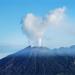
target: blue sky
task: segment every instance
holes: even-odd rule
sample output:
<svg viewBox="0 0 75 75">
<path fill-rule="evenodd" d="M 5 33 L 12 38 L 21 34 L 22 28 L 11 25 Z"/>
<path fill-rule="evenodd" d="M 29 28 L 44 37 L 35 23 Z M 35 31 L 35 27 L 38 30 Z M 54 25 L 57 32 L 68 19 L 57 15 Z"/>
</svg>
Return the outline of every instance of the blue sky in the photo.
<svg viewBox="0 0 75 75">
<path fill-rule="evenodd" d="M 71 27 L 72 28 L 66 31 L 68 32 L 65 33 L 64 31 L 62 31 L 60 33 L 61 28 L 59 31 L 55 30 L 53 32 L 48 30 L 50 33 L 46 33 L 47 36 L 45 40 L 44 41 L 44 46 L 46 46 L 50 48 L 52 48 L 64 46 L 69 46 L 75 44 L 75 30 L 74 30 L 75 24 L 74 19 L 75 21 L 75 0 L 0 0 L 0 45 L 5 46 L 5 45 L 10 46 L 16 46 L 14 47 L 18 46 L 23 48 L 25 45 L 25 47 L 29 45 L 28 40 L 28 39 L 24 33 L 23 33 L 21 28 L 22 26 L 21 22 L 23 17 L 24 16 L 29 13 L 32 13 L 38 16 L 43 16 L 53 9 L 63 7 L 63 6 L 66 7 L 66 13 L 71 24 L 70 23 L 69 28 Z M 71 32 L 71 29 L 72 29 L 73 31 Z M 56 32 L 58 33 L 55 33 Z"/>
</svg>

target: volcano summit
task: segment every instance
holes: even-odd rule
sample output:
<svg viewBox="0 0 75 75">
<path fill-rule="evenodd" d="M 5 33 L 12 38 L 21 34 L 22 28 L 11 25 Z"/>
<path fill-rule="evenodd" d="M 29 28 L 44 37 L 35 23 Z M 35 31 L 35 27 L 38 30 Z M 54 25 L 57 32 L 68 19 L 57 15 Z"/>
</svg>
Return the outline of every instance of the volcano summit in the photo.
<svg viewBox="0 0 75 75">
<path fill-rule="evenodd" d="M 28 46 L 30 47 L 25 48 L 22 50 L 14 54 L 8 56 L 0 60 L 0 75 L 75 75 L 75 58 L 74 54 L 70 53 L 73 52 L 74 53 L 73 51 L 75 50 L 75 46 L 69 47 L 71 48 L 62 48 L 51 50 L 47 48 L 43 47 L 34 47 Z M 66 51 L 64 50 L 66 49 Z M 67 51 L 68 49 L 68 53 Z M 71 52 L 70 51 L 71 49 Z"/>
</svg>

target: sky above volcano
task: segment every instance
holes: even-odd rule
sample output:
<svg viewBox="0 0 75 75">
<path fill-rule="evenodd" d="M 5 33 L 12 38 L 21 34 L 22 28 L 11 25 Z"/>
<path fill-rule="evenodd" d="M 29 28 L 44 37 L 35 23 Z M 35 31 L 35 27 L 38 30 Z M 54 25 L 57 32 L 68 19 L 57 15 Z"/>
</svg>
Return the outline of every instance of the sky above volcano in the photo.
<svg viewBox="0 0 75 75">
<path fill-rule="evenodd" d="M 53 27 L 51 24 L 51 26 L 45 33 L 43 40 L 43 46 L 49 47 L 50 48 L 54 48 L 66 46 L 75 45 L 75 0 L 0 0 L 0 46 L 5 46 L 20 47 L 22 48 L 27 46 L 31 44 L 30 43 L 28 40 L 29 40 L 25 34 L 24 32 L 23 34 L 22 27 L 22 21 L 23 17 L 30 13 L 34 14 L 32 15 L 40 16 L 44 16 L 50 12 L 52 12 L 56 10 L 57 9 L 62 8 L 60 9 L 64 8 L 65 10 L 64 14 L 65 16 L 64 21 L 63 19 L 62 24 L 58 24 L 58 26 L 57 26 L 53 24 Z M 54 24 L 58 18 L 57 16 L 56 19 L 54 20 Z"/>
</svg>

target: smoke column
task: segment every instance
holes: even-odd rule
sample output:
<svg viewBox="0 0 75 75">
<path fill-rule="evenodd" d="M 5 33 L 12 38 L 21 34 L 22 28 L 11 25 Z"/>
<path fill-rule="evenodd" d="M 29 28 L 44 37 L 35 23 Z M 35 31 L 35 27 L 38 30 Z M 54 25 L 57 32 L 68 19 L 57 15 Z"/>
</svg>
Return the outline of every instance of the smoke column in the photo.
<svg viewBox="0 0 75 75">
<path fill-rule="evenodd" d="M 30 13 L 27 14 L 23 19 L 23 24 L 22 22 L 23 26 L 23 30 L 26 35 L 27 35 L 28 39 L 34 42 L 34 46 L 42 46 L 42 42 L 43 40 L 42 39 L 45 31 L 51 26 L 57 27 L 55 26 L 60 25 L 61 21 L 63 20 L 65 9 L 65 7 L 61 7 L 63 8 L 57 8 L 53 10 L 50 11 L 47 15 L 42 17 L 40 16 L 35 16 L 34 14 Z"/>
</svg>

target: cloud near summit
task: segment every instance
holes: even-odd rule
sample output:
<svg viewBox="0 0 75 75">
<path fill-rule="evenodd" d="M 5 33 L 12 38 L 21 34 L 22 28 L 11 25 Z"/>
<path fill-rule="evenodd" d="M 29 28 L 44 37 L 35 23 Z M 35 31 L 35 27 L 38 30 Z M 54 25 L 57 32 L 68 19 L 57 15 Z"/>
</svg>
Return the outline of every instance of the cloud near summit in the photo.
<svg viewBox="0 0 75 75">
<path fill-rule="evenodd" d="M 66 7 L 60 7 L 62 8 L 57 8 L 53 10 L 51 10 L 48 12 L 49 13 L 43 16 L 36 16 L 35 14 L 31 13 L 29 13 L 25 16 L 24 21 L 24 22 L 27 27 L 27 28 L 38 27 L 38 28 L 42 26 L 42 27 L 45 26 L 51 25 L 55 26 L 60 24 L 63 20 L 65 16 Z"/>
<path fill-rule="evenodd" d="M 65 17 L 65 15 L 66 7 L 60 7 L 62 8 L 57 8 L 53 10 L 50 10 L 49 13 L 43 16 L 36 16 L 36 15 L 32 13 L 28 13 L 23 19 L 23 29 L 25 29 L 25 31 L 30 32 L 34 32 L 34 34 L 36 34 L 41 35 L 46 29 L 50 27 L 50 26 L 55 28 L 56 27 L 60 26 L 62 24 Z"/>
<path fill-rule="evenodd" d="M 47 29 L 48 31 L 48 28 L 52 28 L 50 27 L 56 28 L 61 25 L 61 22 L 62 24 L 65 16 L 66 7 L 60 7 L 62 8 L 57 8 L 49 11 L 48 13 L 43 16 L 38 16 L 32 13 L 29 13 L 26 15 L 25 16 L 23 19 L 23 29 L 25 30 L 25 34 L 29 37 L 28 38 L 32 40 L 32 39 L 36 39 L 34 40 L 38 39 L 38 41 L 41 37 L 41 40 L 44 35 L 44 33 Z"/>
</svg>

